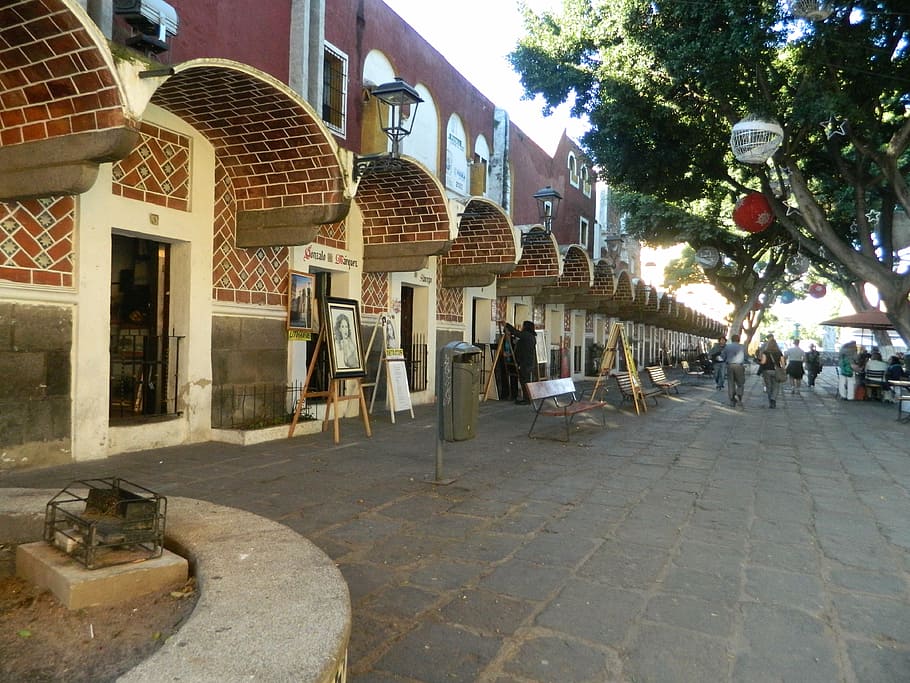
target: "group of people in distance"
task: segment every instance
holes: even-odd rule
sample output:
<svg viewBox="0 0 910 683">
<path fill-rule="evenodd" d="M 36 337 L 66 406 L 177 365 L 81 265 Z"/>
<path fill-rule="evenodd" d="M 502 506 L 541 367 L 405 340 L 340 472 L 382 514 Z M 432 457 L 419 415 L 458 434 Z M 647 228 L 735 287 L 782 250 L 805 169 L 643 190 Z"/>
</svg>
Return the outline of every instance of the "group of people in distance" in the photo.
<svg viewBox="0 0 910 683">
<path fill-rule="evenodd" d="M 888 402 L 895 400 L 893 390 L 887 385 L 890 380 L 905 380 L 910 378 L 910 373 L 906 364 L 908 359 L 899 353 L 890 356 L 886 363 L 879 350 L 874 347 L 869 351 L 852 340 L 841 347 L 838 357 L 838 396 L 844 400 L 861 400 L 867 397 L 865 382 L 866 370 L 884 371 L 884 385 L 882 393 L 882 400 Z"/>
</svg>

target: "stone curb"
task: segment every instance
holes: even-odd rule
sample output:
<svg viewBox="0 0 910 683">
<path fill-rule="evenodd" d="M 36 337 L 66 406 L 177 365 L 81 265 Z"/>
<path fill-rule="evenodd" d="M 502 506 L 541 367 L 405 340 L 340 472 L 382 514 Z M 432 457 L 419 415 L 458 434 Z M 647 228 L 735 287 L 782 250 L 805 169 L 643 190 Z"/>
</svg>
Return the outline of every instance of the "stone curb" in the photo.
<svg viewBox="0 0 910 683">
<path fill-rule="evenodd" d="M 159 650 L 117 680 L 130 683 L 199 680 L 235 681 L 246 680 L 319 682 L 332 681 L 346 666 L 346 650 L 351 628 L 351 608 L 347 585 L 334 563 L 311 542 L 284 526 L 247 512 L 194 499 L 175 497 L 168 499 L 166 546 L 189 560 L 200 591 L 199 600 L 189 619 Z M 0 538 L 18 543 L 41 538 L 46 504 L 58 490 L 0 489 Z"/>
</svg>

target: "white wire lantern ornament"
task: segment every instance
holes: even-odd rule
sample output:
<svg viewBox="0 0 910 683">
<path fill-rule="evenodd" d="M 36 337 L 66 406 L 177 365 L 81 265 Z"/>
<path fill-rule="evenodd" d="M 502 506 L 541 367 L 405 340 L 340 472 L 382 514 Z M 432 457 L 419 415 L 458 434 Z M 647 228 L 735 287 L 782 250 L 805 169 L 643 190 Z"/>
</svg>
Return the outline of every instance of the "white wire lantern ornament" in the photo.
<svg viewBox="0 0 910 683">
<path fill-rule="evenodd" d="M 696 262 L 705 269 L 710 269 L 717 266 L 720 258 L 719 251 L 714 247 L 708 246 L 699 248 L 695 255 Z"/>
<path fill-rule="evenodd" d="M 756 115 L 750 115 L 733 125 L 730 141 L 732 151 L 737 160 L 744 163 L 757 165 L 764 164 L 778 150 L 783 140 L 783 129 L 774 119 L 764 119 Z"/>
<path fill-rule="evenodd" d="M 815 22 L 824 20 L 831 14 L 833 10 L 830 3 L 824 0 L 791 0 L 790 5 L 790 11 L 795 17 Z"/>
</svg>

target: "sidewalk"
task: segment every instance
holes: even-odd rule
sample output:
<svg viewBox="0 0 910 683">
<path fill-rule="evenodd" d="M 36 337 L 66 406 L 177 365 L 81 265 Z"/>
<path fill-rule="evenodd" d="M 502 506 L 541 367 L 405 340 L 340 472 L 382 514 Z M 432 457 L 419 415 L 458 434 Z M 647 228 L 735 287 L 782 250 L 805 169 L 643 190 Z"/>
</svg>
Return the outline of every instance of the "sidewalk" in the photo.
<svg viewBox="0 0 910 683">
<path fill-rule="evenodd" d="M 309 538 L 337 562 L 349 585 L 354 615 L 349 680 L 359 683 L 484 681 L 501 683 L 626 681 L 635 683 L 776 681 L 865 683 L 910 680 L 910 423 L 898 423 L 895 405 L 835 400 L 833 368 L 826 368 L 817 389 L 779 398 L 776 410 L 767 410 L 760 378 L 748 375 L 745 407 L 732 409 L 710 379 L 687 378 L 679 393 L 638 417 L 609 385 L 607 429 L 584 417 L 568 443 L 526 437 L 532 417 L 529 407 L 494 401 L 481 404 L 477 439 L 443 445 L 443 478 L 455 478 L 451 485 L 435 485 L 436 415 L 434 406 L 398 414 L 394 426 L 378 405 L 372 418 L 373 438 L 366 438 L 359 419 L 344 420 L 340 445 L 327 433 L 246 447 L 213 443 L 129 454 L 98 462 L 0 474 L 0 486 L 59 489 L 74 479 L 117 475 L 165 495 L 198 498 L 247 510 L 282 523 Z M 542 417 L 534 434 L 565 434 L 560 420 Z"/>
</svg>

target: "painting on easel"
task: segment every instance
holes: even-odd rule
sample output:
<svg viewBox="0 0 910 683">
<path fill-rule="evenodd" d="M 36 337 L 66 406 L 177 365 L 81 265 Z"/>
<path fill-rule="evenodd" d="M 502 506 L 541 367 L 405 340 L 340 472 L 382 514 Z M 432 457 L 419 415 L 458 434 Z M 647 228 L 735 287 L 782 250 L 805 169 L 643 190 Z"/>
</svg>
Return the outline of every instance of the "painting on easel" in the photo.
<svg viewBox="0 0 910 683">
<path fill-rule="evenodd" d="M 291 271 L 289 278 L 288 319 L 287 328 L 306 332 L 315 330 L 315 323 L 313 313 L 313 291 L 314 279 L 313 275 Z"/>
<path fill-rule="evenodd" d="M 346 378 L 363 377 L 366 373 L 360 337 L 360 320 L 358 302 L 355 300 L 326 297 L 324 304 L 324 314 L 326 338 L 329 352 L 331 375 L 335 378 Z"/>
</svg>

